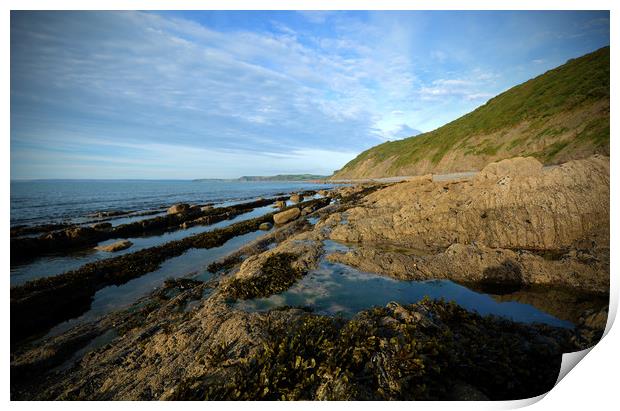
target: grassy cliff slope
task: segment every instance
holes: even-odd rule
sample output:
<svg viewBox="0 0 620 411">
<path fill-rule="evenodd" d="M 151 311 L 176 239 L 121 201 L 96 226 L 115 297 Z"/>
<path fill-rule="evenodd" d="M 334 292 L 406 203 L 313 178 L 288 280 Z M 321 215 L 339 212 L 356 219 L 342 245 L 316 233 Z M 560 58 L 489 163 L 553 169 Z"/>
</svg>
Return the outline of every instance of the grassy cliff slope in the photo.
<svg viewBox="0 0 620 411">
<path fill-rule="evenodd" d="M 490 162 L 516 156 L 534 156 L 546 164 L 560 163 L 572 159 L 583 158 L 595 153 L 609 155 L 610 59 L 610 47 L 604 47 L 594 52 L 578 58 L 515 87 L 493 98 L 472 112 L 433 131 L 397 141 L 383 143 L 364 152 L 336 172 L 332 178 L 339 179 L 412 175 L 431 173 L 447 173 L 480 169 Z"/>
</svg>

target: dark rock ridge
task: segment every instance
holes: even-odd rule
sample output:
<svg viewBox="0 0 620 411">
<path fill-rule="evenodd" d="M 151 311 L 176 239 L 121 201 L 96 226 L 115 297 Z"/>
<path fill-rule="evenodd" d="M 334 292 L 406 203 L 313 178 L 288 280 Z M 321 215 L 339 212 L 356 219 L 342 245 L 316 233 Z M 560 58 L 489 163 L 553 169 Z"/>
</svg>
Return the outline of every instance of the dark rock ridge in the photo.
<svg viewBox="0 0 620 411">
<path fill-rule="evenodd" d="M 128 238 L 177 228 L 185 222 L 188 226 L 200 224 L 207 225 L 228 219 L 257 207 L 265 206 L 286 199 L 286 196 L 270 199 L 263 199 L 224 207 L 208 209 L 194 208 L 187 208 L 180 212 L 120 225 L 107 230 L 100 230 L 89 227 L 72 226 L 60 231 L 56 231 L 33 238 L 11 238 L 11 263 L 15 263 L 27 261 L 45 254 L 91 247 L 102 241 L 115 238 Z"/>
</svg>

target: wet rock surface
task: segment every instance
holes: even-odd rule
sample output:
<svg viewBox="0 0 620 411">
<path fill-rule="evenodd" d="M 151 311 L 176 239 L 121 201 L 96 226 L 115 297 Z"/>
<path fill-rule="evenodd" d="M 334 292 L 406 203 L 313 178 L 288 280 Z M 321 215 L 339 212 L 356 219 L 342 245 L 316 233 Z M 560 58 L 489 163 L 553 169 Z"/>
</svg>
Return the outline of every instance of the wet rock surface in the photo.
<svg viewBox="0 0 620 411">
<path fill-rule="evenodd" d="M 104 245 L 96 247 L 97 250 L 108 252 L 114 252 L 127 249 L 133 245 L 132 241 L 126 240 L 122 240 L 106 245 Z"/>
<path fill-rule="evenodd" d="M 299 208 L 295 207 L 285 211 L 281 212 L 274 215 L 273 219 L 276 224 L 284 224 L 288 222 L 297 218 L 301 214 Z"/>
<path fill-rule="evenodd" d="M 420 251 L 416 254 L 387 250 L 382 247 L 360 246 L 346 253 L 334 253 L 327 256 L 330 261 L 344 263 L 364 271 L 381 273 L 395 278 L 411 280 L 448 279 L 462 283 L 477 284 L 481 287 L 510 287 L 516 290 L 527 285 L 563 286 L 584 292 L 606 294 L 609 289 L 608 263 L 588 262 L 567 256 L 557 260 L 549 260 L 526 250 L 518 251 L 503 249 L 494 249 L 478 245 L 453 244 L 444 251 L 435 253 Z"/>
<path fill-rule="evenodd" d="M 362 312 L 351 321 L 316 315 L 300 309 L 286 308 L 261 314 L 229 310 L 218 295 L 212 296 L 195 310 L 189 313 L 178 310 L 178 299 L 190 292 L 190 288 L 170 300 L 163 297 L 138 314 L 144 324 L 117 316 L 118 337 L 108 344 L 87 354 L 66 372 L 49 372 L 26 390 L 19 388 L 19 378 L 12 378 L 12 397 L 16 399 L 193 399 L 201 400 L 258 399 L 380 400 L 385 399 L 415 400 L 488 398 L 493 399 L 518 399 L 540 394 L 551 388 L 557 377 L 562 352 L 572 348 L 568 332 L 547 327 L 522 325 L 491 317 L 481 317 L 466 311 L 455 305 L 427 300 L 411 305 L 390 304 Z M 26 357 L 12 360 L 13 375 L 29 381 Z M 40 359 L 37 369 L 44 368 Z"/>
<path fill-rule="evenodd" d="M 92 229 L 93 228 L 97 230 L 105 230 L 110 229 L 112 228 L 112 224 L 108 222 L 102 222 L 100 223 L 96 223 L 92 225 Z"/>
</svg>

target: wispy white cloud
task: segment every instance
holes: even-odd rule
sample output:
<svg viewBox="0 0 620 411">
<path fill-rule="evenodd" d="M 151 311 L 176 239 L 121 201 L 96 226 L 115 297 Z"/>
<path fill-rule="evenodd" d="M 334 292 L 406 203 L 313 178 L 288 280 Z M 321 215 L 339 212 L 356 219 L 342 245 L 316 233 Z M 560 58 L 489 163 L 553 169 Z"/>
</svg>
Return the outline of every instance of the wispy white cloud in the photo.
<svg viewBox="0 0 620 411">
<path fill-rule="evenodd" d="M 471 78 L 465 79 L 438 79 L 433 81 L 430 85 L 422 87 L 419 92 L 422 99 L 427 100 L 435 100 L 448 98 L 461 99 L 472 101 L 488 99 L 495 94 L 486 92 L 480 90 L 489 89 L 488 82 L 493 76 L 490 74 L 474 74 Z"/>
<path fill-rule="evenodd" d="M 17 162 L 36 151 L 38 164 L 53 164 L 60 171 L 68 160 L 115 164 L 124 171 L 134 165 L 136 175 L 163 155 L 159 162 L 171 165 L 169 157 L 179 162 L 179 170 L 167 169 L 166 173 L 184 175 L 191 169 L 203 176 L 209 173 L 237 172 L 235 167 L 245 167 L 243 174 L 255 174 L 252 168 L 275 167 L 274 158 L 279 158 L 275 172 L 290 172 L 304 160 L 321 170 L 338 169 L 349 156 L 381 141 L 404 137 L 418 129 L 427 131 L 459 116 L 509 86 L 525 79 L 526 70 L 507 76 L 505 66 L 512 70 L 515 64 L 482 57 L 498 49 L 487 35 L 468 37 L 467 44 L 458 47 L 463 38 L 452 34 L 463 30 L 440 30 L 445 26 L 466 28 L 467 18 L 434 24 L 437 14 L 420 12 L 372 13 L 325 12 L 275 13 L 261 24 L 220 26 L 165 13 L 125 12 L 85 12 L 12 13 L 11 38 L 11 139 L 12 173 L 28 172 L 27 162 Z M 541 33 L 545 31 L 559 32 L 542 25 L 535 30 L 536 46 L 552 38 Z M 598 19 L 582 19 L 590 31 L 605 28 L 605 22 Z M 522 51 L 521 61 L 536 67 L 535 56 Z M 524 35 L 520 25 L 515 35 Z"/>
<path fill-rule="evenodd" d="M 324 23 L 330 16 L 334 14 L 334 11 L 320 10 L 298 11 L 299 15 L 300 14 L 308 21 L 315 24 L 320 24 Z"/>
</svg>

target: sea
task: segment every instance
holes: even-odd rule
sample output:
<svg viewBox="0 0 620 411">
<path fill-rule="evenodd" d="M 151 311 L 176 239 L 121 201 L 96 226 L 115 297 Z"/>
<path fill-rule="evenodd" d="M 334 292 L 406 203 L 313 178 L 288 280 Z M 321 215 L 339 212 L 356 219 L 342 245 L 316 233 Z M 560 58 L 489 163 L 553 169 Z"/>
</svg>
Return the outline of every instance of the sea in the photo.
<svg viewBox="0 0 620 411">
<path fill-rule="evenodd" d="M 69 222 L 76 223 L 85 222 L 93 213 L 116 211 L 136 212 L 162 209 L 176 203 L 202 204 L 209 203 L 217 204 L 248 200 L 259 197 L 266 197 L 306 190 L 331 188 L 332 185 L 303 182 L 250 182 L 222 180 L 203 180 L 199 181 L 185 180 L 32 180 L 30 181 L 11 181 L 10 205 L 11 209 L 10 218 L 11 226 Z"/>
</svg>

